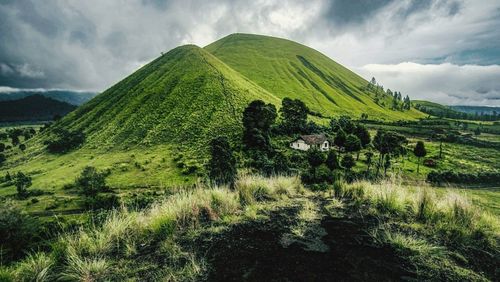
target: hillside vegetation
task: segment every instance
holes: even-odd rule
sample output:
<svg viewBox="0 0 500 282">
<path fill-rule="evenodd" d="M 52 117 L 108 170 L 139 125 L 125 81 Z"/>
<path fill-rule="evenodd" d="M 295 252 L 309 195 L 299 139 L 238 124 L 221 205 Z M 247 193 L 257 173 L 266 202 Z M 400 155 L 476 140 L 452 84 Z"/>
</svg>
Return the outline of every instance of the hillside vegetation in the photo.
<svg viewBox="0 0 500 282">
<path fill-rule="evenodd" d="M 231 69 L 208 52 L 194 45 L 188 45 L 173 49 L 142 68 L 85 104 L 56 124 L 56 128 L 63 128 L 83 131 L 87 136 L 87 143 L 111 146 L 132 144 L 151 145 L 167 142 L 178 145 L 189 145 L 196 148 L 209 137 L 218 134 L 229 136 L 238 136 L 241 131 L 241 118 L 243 109 L 251 100 L 260 99 L 276 103 L 280 100 Z"/>
<path fill-rule="evenodd" d="M 49 252 L 37 251 L 12 267 L 0 267 L 0 277 L 6 281 L 50 281 L 54 280 L 87 281 L 117 281 L 127 279 L 137 279 L 142 281 L 243 280 L 257 281 L 281 279 L 302 281 L 317 278 L 321 280 L 363 280 L 374 278 L 378 281 L 409 279 L 416 280 L 487 281 L 495 278 L 495 267 L 499 262 L 499 224 L 498 219 L 469 203 L 468 198 L 449 192 L 440 196 L 425 187 L 403 187 L 392 181 L 376 185 L 363 182 L 348 184 L 338 182 L 323 192 L 311 192 L 304 189 L 297 177 L 281 177 L 265 178 L 247 175 L 240 177 L 233 190 L 223 187 L 198 186 L 193 189 L 181 190 L 169 197 L 160 200 L 145 210 L 114 210 L 98 223 L 92 223 L 77 230 L 62 232 L 52 244 Z"/>
<path fill-rule="evenodd" d="M 389 120 L 410 119 L 425 117 L 421 113 L 413 109 L 404 112 L 391 110 L 390 105 L 391 100 L 387 97 L 383 102 L 384 106 L 376 104 L 374 100 L 375 96 L 366 89 L 368 82 L 353 72 L 317 51 L 311 48 L 289 40 L 265 36 L 246 34 L 232 34 L 217 41 L 205 47 L 205 49 L 237 71 L 280 98 L 288 97 L 301 99 L 313 111 L 329 117 L 345 114 L 358 118 L 363 113 L 368 114 L 369 118 Z"/>
</svg>

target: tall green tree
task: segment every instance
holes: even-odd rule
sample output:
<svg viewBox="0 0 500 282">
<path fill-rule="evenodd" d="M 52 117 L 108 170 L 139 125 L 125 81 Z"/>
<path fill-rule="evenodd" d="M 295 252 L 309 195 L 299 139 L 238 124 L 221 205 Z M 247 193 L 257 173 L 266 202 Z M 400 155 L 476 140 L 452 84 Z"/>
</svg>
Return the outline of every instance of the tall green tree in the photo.
<svg viewBox="0 0 500 282">
<path fill-rule="evenodd" d="M 6 158 L 5 154 L 1 153 L 0 154 L 0 167 L 6 160 Z"/>
<path fill-rule="evenodd" d="M 384 168 L 384 176 L 388 175 L 387 174 L 387 169 L 390 168 L 391 164 L 391 159 L 390 155 L 386 155 L 385 157 Z"/>
<path fill-rule="evenodd" d="M 29 194 L 27 189 L 32 185 L 32 180 L 30 176 L 28 176 L 21 172 L 18 172 L 15 177 L 14 181 L 15 187 L 16 185 L 17 194 L 19 198 L 26 198 Z"/>
<path fill-rule="evenodd" d="M 405 137 L 401 135 L 394 132 L 379 130 L 374 138 L 372 143 L 374 147 L 379 153 L 379 160 L 377 166 L 377 174 L 378 176 L 383 161 L 385 156 L 389 154 L 399 154 L 403 150 L 402 148 L 407 141 Z"/>
<path fill-rule="evenodd" d="M 313 171 L 314 176 L 316 176 L 316 168 L 318 167 L 325 162 L 325 154 L 319 150 L 315 148 L 313 148 L 307 151 L 307 160 L 311 167 Z"/>
<path fill-rule="evenodd" d="M 354 134 L 358 137 L 361 143 L 362 148 L 366 148 L 371 142 L 371 136 L 369 132 L 366 127 L 360 124 L 358 124 L 357 126 L 356 124 L 355 132 Z"/>
<path fill-rule="evenodd" d="M 336 152 L 334 150 L 330 150 L 329 152 L 328 150 L 327 158 L 325 162 L 326 166 L 331 170 L 341 169 L 339 162 L 338 156 Z"/>
<path fill-rule="evenodd" d="M 342 167 L 343 167 L 348 171 L 349 171 L 354 167 L 356 163 L 354 159 L 351 154 L 346 154 L 342 159 L 341 163 Z"/>
<path fill-rule="evenodd" d="M 334 138 L 334 143 L 339 149 L 340 152 L 340 149 L 345 147 L 346 139 L 347 137 L 345 133 L 341 128 L 337 133 L 335 137 Z"/>
<path fill-rule="evenodd" d="M 217 185 L 230 185 L 230 187 L 234 187 L 234 184 L 237 177 L 237 173 L 236 160 L 233 154 L 229 143 L 226 137 L 217 137 L 212 139 L 210 145 L 210 151 L 211 157 L 208 164 L 208 171 L 209 177 L 212 182 Z"/>
<path fill-rule="evenodd" d="M 307 125 L 307 115 L 309 110 L 305 103 L 298 99 L 293 100 L 289 98 L 284 98 L 282 101 L 282 106 L 280 110 L 281 115 L 282 119 L 282 125 L 285 130 L 290 133 L 300 133 L 304 131 Z"/>
<path fill-rule="evenodd" d="M 243 143 L 247 149 L 251 150 L 266 151 L 271 151 L 270 139 L 269 135 L 271 126 L 274 124 L 277 114 L 275 106 L 271 104 L 267 104 L 260 100 L 254 100 L 245 109 L 243 113 L 243 124 L 244 128 L 243 139 Z"/>
<path fill-rule="evenodd" d="M 417 169 L 417 173 L 419 173 L 419 168 L 421 160 L 421 158 L 426 156 L 427 154 L 427 150 L 426 152 L 425 146 L 423 141 L 418 141 L 414 149 L 414 153 L 417 158 L 418 158 Z"/>
<path fill-rule="evenodd" d="M 100 192 L 107 190 L 105 179 L 106 176 L 105 173 L 99 171 L 94 167 L 90 166 L 86 166 L 78 177 L 75 182 L 75 186 L 79 189 L 84 196 L 94 198 Z"/>
<path fill-rule="evenodd" d="M 374 155 L 372 151 L 369 151 L 365 153 L 366 160 L 367 166 L 366 174 L 368 175 L 370 172 L 370 168 L 373 161 L 373 155 Z"/>
<path fill-rule="evenodd" d="M 346 137 L 345 147 L 347 152 L 353 153 L 356 152 L 357 154 L 356 160 L 360 159 L 359 158 L 359 152 L 362 148 L 361 142 L 359 138 L 356 135 L 350 134 Z"/>
</svg>

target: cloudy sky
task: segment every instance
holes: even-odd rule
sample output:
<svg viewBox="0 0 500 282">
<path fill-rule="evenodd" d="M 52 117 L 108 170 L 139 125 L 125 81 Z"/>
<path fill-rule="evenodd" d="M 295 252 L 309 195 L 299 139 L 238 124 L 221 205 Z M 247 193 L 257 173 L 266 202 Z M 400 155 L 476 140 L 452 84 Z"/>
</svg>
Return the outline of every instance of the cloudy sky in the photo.
<svg viewBox="0 0 500 282">
<path fill-rule="evenodd" d="M 203 46 L 226 35 L 237 32 L 256 33 L 289 38 L 317 49 L 368 79 L 374 76 L 387 88 L 400 91 L 415 99 L 425 99 L 447 104 L 483 105 L 500 106 L 500 0 L 334 0 L 330 1 L 258 0 L 246 1 L 208 0 L 87 0 L 45 0 L 0 0 L 0 89 L 25 88 L 66 89 L 102 91 L 161 53 L 182 44 L 191 43 Z"/>
</svg>

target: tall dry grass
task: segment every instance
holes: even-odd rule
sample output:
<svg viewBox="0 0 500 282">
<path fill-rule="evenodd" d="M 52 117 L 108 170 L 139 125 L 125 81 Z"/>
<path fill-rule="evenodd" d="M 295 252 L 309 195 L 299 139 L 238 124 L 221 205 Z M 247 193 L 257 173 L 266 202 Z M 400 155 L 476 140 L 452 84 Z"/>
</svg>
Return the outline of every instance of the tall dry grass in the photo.
<svg viewBox="0 0 500 282">
<path fill-rule="evenodd" d="M 252 175 L 241 175 L 236 184 L 234 190 L 224 187 L 210 187 L 200 183 L 193 189 L 180 191 L 142 211 L 131 211 L 124 209 L 111 211 L 102 224 L 80 229 L 74 233 L 62 234 L 52 254 L 55 259 L 43 253 L 37 253 L 19 264 L 16 278 L 21 280 L 25 278 L 29 280 L 36 276 L 79 281 L 98 281 L 111 279 L 114 271 L 112 262 L 121 259 L 136 255 L 139 247 L 149 244 L 153 241 L 163 242 L 162 253 L 171 258 L 181 258 L 187 262 L 180 266 L 176 263 L 164 266 L 157 274 L 159 280 L 176 280 L 188 278 L 195 280 L 205 269 L 203 260 L 198 258 L 192 253 L 186 252 L 175 243 L 176 234 L 196 229 L 214 222 L 218 222 L 229 216 L 243 215 L 246 209 L 251 209 L 254 204 L 266 201 L 272 201 L 296 195 L 304 190 L 298 177 L 273 176 L 269 178 Z M 62 270 L 60 274 L 53 273 L 54 260 L 58 262 L 57 269 Z M 31 268 L 33 273 L 28 272 Z"/>
</svg>

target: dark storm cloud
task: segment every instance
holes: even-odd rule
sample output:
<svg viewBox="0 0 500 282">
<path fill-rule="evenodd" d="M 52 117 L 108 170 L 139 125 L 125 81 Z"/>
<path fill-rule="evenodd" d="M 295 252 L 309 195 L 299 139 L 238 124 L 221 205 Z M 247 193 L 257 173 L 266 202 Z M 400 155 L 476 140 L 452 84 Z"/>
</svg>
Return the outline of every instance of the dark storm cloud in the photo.
<svg viewBox="0 0 500 282">
<path fill-rule="evenodd" d="M 182 44 L 192 43 L 203 46 L 230 33 L 241 32 L 265 34 L 289 38 L 313 47 L 351 68 L 364 71 L 364 75 L 369 76 L 367 65 L 392 66 L 400 76 L 409 75 L 405 68 L 401 69 L 401 62 L 412 62 L 422 66 L 423 76 L 431 82 L 434 72 L 440 69 L 424 67 L 428 64 L 440 65 L 445 64 L 457 65 L 453 70 L 458 73 L 472 71 L 459 66 L 465 64 L 478 64 L 486 67 L 474 69 L 474 77 L 492 77 L 487 65 L 500 63 L 500 2 L 493 0 L 478 1 L 466 0 L 333 0 L 300 1 L 296 0 L 242 1 L 218 0 L 211 1 L 195 0 L 178 0 L 80 1 L 32 0 L 0 1 L 0 85 L 18 88 L 58 88 L 103 90 L 165 51 Z M 483 88 L 478 83 L 490 83 L 483 79 L 476 79 L 460 89 L 459 96 L 470 95 L 467 99 L 484 104 L 496 98 L 497 84 Z M 405 80 L 413 96 L 422 95 L 410 78 Z M 464 79 L 459 75 L 439 74 L 442 79 Z M 397 79 L 385 75 L 385 84 L 399 83 Z M 439 92 L 442 97 L 452 97 L 457 89 L 447 96 L 440 87 Z M 477 89 L 492 89 L 486 92 Z M 376 73 L 378 68 L 370 68 Z"/>
<path fill-rule="evenodd" d="M 368 19 L 372 15 L 376 13 L 385 6 L 394 0 L 371 0 L 349 1 L 337 0 L 331 2 L 326 12 L 327 20 L 333 22 L 335 26 L 341 26 L 355 24 L 359 23 Z"/>
</svg>

